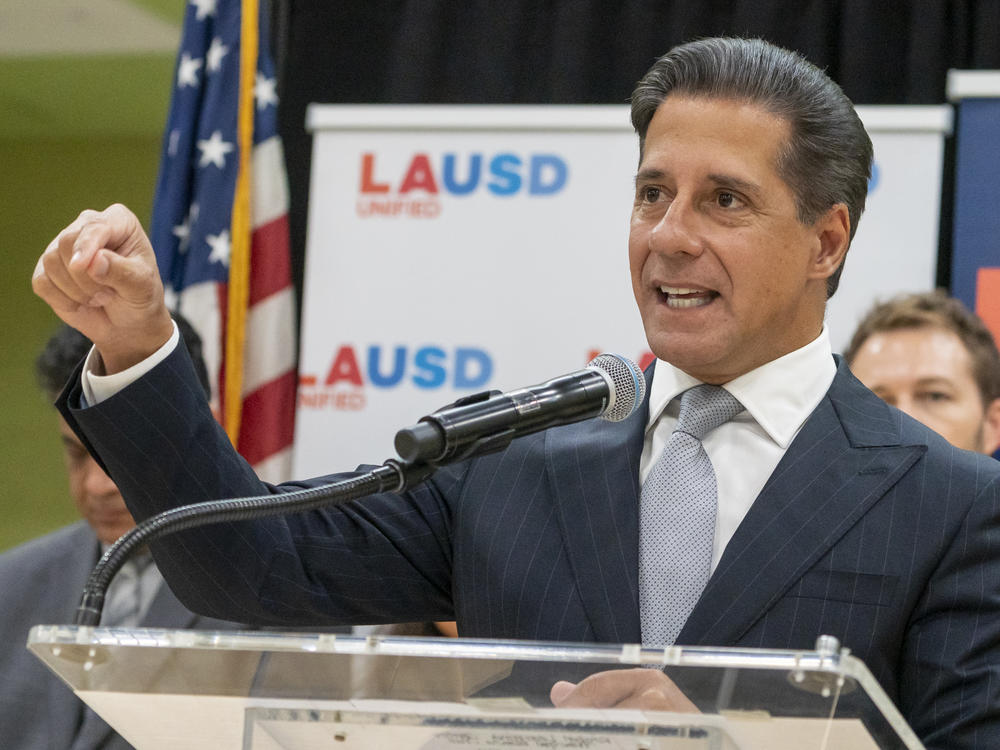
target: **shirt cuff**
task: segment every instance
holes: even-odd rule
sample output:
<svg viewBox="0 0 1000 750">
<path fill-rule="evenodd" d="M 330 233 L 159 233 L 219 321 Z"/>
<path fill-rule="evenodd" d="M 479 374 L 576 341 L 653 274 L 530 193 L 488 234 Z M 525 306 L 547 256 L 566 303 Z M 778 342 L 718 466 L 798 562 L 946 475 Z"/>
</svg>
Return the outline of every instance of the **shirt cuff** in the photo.
<svg viewBox="0 0 1000 750">
<path fill-rule="evenodd" d="M 84 363 L 81 379 L 81 384 L 84 398 L 87 406 L 94 406 L 110 398 L 137 380 L 167 358 L 176 347 L 179 340 L 179 333 L 176 323 L 173 323 L 173 332 L 170 338 L 153 354 L 136 364 L 122 371 L 109 375 L 97 375 L 94 370 L 103 370 L 103 365 L 96 347 L 92 347 Z"/>
</svg>

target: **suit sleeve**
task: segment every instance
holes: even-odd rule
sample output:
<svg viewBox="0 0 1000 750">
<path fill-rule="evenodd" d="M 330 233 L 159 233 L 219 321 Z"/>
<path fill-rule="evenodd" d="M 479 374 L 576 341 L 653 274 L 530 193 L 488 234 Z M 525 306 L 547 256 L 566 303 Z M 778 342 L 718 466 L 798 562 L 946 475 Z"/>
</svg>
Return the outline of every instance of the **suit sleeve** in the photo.
<svg viewBox="0 0 1000 750">
<path fill-rule="evenodd" d="M 995 467 L 988 467 L 984 459 L 978 488 L 962 485 L 976 495 L 974 501 L 949 495 L 937 499 L 941 502 L 968 503 L 968 511 L 940 561 L 913 616 L 901 648 L 900 703 L 904 714 L 928 748 L 979 750 L 1000 747 L 1000 490 Z"/>
<path fill-rule="evenodd" d="M 450 518 L 449 495 L 460 491 L 462 471 L 442 471 L 405 496 L 376 495 L 329 510 L 300 513 L 271 519 L 217 524 L 172 534 L 151 545 L 158 566 L 178 598 L 193 611 L 212 617 L 256 624 L 318 625 L 452 619 Z M 130 510 L 139 522 L 172 507 L 210 500 L 286 492 L 346 478 L 347 474 L 276 486 L 264 484 L 236 451 L 211 413 L 184 347 L 177 347 L 168 358 L 143 377 L 99 405 L 83 408 L 78 377 L 67 388 L 56 405 L 121 489 Z"/>
</svg>

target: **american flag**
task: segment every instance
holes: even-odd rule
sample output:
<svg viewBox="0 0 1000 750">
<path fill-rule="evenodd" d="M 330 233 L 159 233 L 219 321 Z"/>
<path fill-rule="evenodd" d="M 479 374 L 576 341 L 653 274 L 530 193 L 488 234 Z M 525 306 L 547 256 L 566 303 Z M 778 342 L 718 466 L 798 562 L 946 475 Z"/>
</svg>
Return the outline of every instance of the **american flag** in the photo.
<svg viewBox="0 0 1000 750">
<path fill-rule="evenodd" d="M 171 308 L 180 311 L 202 335 L 214 401 L 227 432 L 240 452 L 268 482 L 286 479 L 291 457 L 296 381 L 295 297 L 291 279 L 287 215 L 288 195 L 281 142 L 277 134 L 275 69 L 268 51 L 267 13 L 253 0 L 190 0 L 186 11 L 154 204 L 151 237 Z"/>
</svg>

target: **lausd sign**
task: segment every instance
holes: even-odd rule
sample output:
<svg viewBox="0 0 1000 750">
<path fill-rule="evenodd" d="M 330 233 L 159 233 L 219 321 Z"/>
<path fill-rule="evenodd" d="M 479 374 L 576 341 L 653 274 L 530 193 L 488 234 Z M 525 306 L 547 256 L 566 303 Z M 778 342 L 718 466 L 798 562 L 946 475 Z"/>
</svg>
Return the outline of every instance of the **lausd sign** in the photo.
<svg viewBox="0 0 1000 750">
<path fill-rule="evenodd" d="M 357 215 L 363 218 L 386 217 L 433 218 L 442 212 L 442 196 L 464 197 L 479 193 L 500 198 L 508 198 L 520 195 L 531 197 L 551 196 L 563 190 L 569 178 L 566 159 L 551 153 L 521 154 L 504 152 L 488 155 L 477 152 L 461 154 L 446 152 L 435 156 L 422 152 L 414 154 L 399 170 L 383 162 L 376 152 L 362 152 L 359 165 L 359 194 L 356 205 Z"/>
<path fill-rule="evenodd" d="M 593 117 L 571 107 L 368 105 L 310 105 L 307 127 L 314 133 L 300 351 L 301 383 L 297 412 L 293 476 L 312 476 L 377 460 L 394 453 L 393 437 L 399 429 L 456 400 L 484 390 L 511 390 L 575 369 L 593 344 L 611 351 L 636 352 L 645 345 L 621 254 L 634 188 L 636 142 L 625 107 L 612 106 Z M 599 295 L 601 304 L 589 304 L 582 298 L 591 291 Z"/>
<path fill-rule="evenodd" d="M 370 387 L 378 389 L 394 389 L 408 385 L 421 390 L 434 390 L 448 387 L 461 390 L 483 389 L 493 375 L 493 359 L 485 350 L 472 347 L 456 347 L 450 351 L 438 346 L 423 346 L 415 348 L 399 345 L 391 347 L 375 344 L 363 348 L 361 358 L 355 346 L 345 343 L 334 350 L 328 369 L 323 377 L 306 374 L 300 375 L 299 407 L 307 409 L 330 409 L 344 411 L 361 411 L 367 406 L 366 388 Z"/>
</svg>

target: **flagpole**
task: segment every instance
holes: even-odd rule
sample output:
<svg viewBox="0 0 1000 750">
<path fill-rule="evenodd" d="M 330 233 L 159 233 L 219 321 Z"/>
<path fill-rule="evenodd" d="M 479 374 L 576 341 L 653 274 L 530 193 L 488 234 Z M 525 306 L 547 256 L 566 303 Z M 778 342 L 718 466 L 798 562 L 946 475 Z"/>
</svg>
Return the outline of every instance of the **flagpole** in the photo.
<svg viewBox="0 0 1000 750">
<path fill-rule="evenodd" d="M 251 237 L 250 194 L 254 120 L 254 88 L 258 49 L 258 0 L 241 0 L 240 68 L 237 125 L 239 167 L 235 188 L 232 213 L 232 239 L 228 285 L 223 404 L 223 425 L 234 446 L 238 444 L 242 413 L 242 390 L 246 325 L 249 291 Z"/>
</svg>

